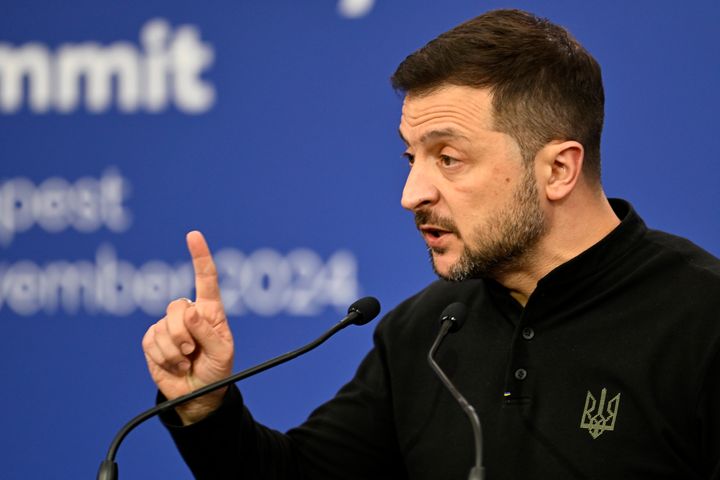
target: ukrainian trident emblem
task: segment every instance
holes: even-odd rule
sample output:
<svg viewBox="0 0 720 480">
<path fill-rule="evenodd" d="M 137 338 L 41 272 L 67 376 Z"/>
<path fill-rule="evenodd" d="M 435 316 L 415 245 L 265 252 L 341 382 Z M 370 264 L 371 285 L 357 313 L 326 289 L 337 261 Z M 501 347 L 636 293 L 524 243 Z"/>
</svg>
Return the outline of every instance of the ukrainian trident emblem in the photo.
<svg viewBox="0 0 720 480">
<path fill-rule="evenodd" d="M 600 397 L 599 402 L 589 390 L 587 393 L 583 414 L 581 420 L 580 428 L 587 429 L 590 435 L 595 439 L 606 431 L 614 431 L 620 400 L 620 392 L 606 403 L 607 395 L 607 389 L 603 387 Z"/>
</svg>

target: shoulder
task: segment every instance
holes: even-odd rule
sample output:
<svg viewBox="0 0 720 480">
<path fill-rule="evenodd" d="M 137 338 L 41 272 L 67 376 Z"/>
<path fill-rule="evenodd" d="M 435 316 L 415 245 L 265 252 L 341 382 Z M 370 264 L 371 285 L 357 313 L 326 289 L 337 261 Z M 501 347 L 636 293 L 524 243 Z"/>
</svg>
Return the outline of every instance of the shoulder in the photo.
<svg viewBox="0 0 720 480">
<path fill-rule="evenodd" d="M 638 318 L 646 315 L 651 323 L 655 336 L 664 331 L 675 343 L 688 345 L 687 351 L 696 350 L 712 357 L 720 345 L 720 260 L 705 250 L 685 238 L 655 230 L 648 230 L 640 244 L 623 263 L 623 276 L 618 282 L 625 298 L 630 298 Z"/>
<path fill-rule="evenodd" d="M 694 281 L 701 282 L 706 286 L 716 285 L 720 290 L 720 260 L 712 254 L 685 238 L 657 230 L 647 230 L 643 249 L 646 253 L 646 261 L 666 270 L 667 274 L 677 278 L 692 282 Z"/>
</svg>

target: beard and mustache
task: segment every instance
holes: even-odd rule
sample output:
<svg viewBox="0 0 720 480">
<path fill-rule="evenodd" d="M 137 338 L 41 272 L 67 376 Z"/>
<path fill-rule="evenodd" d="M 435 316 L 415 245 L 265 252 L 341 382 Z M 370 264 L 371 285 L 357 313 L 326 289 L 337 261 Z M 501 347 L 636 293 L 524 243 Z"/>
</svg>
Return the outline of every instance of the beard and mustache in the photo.
<svg viewBox="0 0 720 480">
<path fill-rule="evenodd" d="M 432 253 L 442 254 L 444 251 L 429 249 L 430 261 L 436 274 L 442 278 L 452 281 L 460 281 L 470 278 L 488 278 L 495 279 L 501 275 L 522 269 L 533 257 L 536 245 L 547 229 L 547 223 L 540 204 L 534 173 L 530 165 L 525 170 L 520 183 L 514 192 L 510 202 L 493 213 L 484 225 L 477 226 L 467 236 L 464 242 L 464 248 L 458 260 L 450 268 L 447 274 L 442 274 L 437 270 Z M 427 210 L 420 210 L 415 213 L 415 225 L 432 224 L 461 238 L 458 230 L 452 219 L 438 216 Z"/>
</svg>

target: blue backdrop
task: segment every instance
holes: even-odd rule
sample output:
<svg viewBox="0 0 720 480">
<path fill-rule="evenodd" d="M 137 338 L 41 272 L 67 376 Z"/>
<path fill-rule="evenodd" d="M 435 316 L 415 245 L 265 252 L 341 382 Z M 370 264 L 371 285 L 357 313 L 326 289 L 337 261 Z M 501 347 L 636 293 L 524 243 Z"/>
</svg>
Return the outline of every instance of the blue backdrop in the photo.
<svg viewBox="0 0 720 480">
<path fill-rule="evenodd" d="M 380 298 L 386 310 L 433 279 L 422 242 L 398 201 L 407 169 L 397 131 L 401 99 L 389 87 L 388 77 L 405 56 L 441 32 L 488 9 L 509 6 L 503 1 L 362 0 L 205 2 L 150 0 L 144 2 L 5 0 L 0 18 L 0 325 L 3 341 L 0 455 L 0 477 L 10 479 L 91 479 L 113 435 L 126 420 L 153 404 L 155 390 L 145 368 L 139 341 L 148 326 L 162 316 L 165 304 L 175 296 L 190 296 L 193 281 L 183 238 L 188 229 L 202 229 L 217 255 L 223 290 L 237 344 L 237 370 L 300 345 L 330 326 L 356 297 L 370 293 Z M 630 199 L 651 226 L 685 236 L 719 255 L 717 119 L 720 110 L 719 3 L 714 1 L 543 1 L 513 3 L 568 27 L 603 65 L 607 102 L 603 160 L 606 193 Z M 347 330 L 318 351 L 241 385 L 249 405 L 258 419 L 281 430 L 293 426 L 348 379 L 370 344 L 372 328 Z M 158 421 L 151 421 L 127 437 L 118 457 L 122 478 L 192 478 Z"/>
</svg>

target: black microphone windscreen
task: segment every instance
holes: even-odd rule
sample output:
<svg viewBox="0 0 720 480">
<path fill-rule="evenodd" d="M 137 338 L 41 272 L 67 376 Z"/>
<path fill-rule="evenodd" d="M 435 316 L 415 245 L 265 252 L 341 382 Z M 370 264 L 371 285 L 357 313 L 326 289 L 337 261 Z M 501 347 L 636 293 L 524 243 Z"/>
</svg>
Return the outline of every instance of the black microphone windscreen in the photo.
<svg viewBox="0 0 720 480">
<path fill-rule="evenodd" d="M 348 314 L 354 312 L 358 314 L 352 323 L 356 325 L 363 325 L 371 321 L 379 314 L 381 307 L 379 301 L 374 297 L 368 296 L 360 299 L 353 303 L 348 309 Z"/>
<path fill-rule="evenodd" d="M 453 322 L 448 332 L 457 332 L 463 325 L 467 315 L 467 307 L 463 303 L 455 302 L 446 307 L 441 314 L 440 319 L 441 324 L 447 321 Z"/>
</svg>

